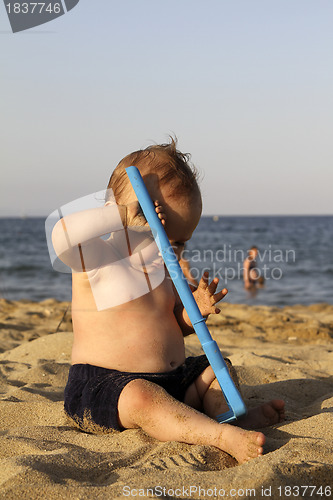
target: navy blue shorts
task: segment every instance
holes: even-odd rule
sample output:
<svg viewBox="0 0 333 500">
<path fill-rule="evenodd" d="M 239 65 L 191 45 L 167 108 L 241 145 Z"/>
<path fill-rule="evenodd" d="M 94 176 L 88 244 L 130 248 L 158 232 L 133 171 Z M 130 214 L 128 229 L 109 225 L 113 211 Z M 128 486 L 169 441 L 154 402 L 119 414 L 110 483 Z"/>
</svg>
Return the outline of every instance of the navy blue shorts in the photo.
<svg viewBox="0 0 333 500">
<path fill-rule="evenodd" d="M 121 392 L 130 381 L 137 379 L 142 379 L 150 381 L 162 387 L 172 396 L 179 401 L 183 401 L 187 389 L 195 380 L 210 364 L 205 355 L 195 357 L 187 357 L 185 363 L 174 370 L 162 373 L 143 373 L 121 372 L 116 370 L 99 367 L 87 364 L 76 364 L 71 366 L 65 392 L 65 401 L 64 406 L 66 414 L 71 418 L 80 429 L 86 432 L 112 432 L 112 430 L 123 430 L 118 421 L 118 401 Z"/>
</svg>

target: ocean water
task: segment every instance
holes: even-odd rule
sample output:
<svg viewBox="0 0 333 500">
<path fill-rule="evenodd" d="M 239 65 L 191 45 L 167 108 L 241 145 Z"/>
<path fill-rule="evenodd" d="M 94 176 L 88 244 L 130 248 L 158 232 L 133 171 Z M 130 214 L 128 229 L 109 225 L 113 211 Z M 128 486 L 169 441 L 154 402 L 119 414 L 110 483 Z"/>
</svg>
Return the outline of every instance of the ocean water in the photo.
<svg viewBox="0 0 333 500">
<path fill-rule="evenodd" d="M 185 254 L 190 262 L 193 275 L 199 278 L 204 270 L 209 269 L 211 278 L 217 276 L 220 280 L 219 289 L 226 286 L 229 292 L 224 301 L 232 303 L 263 304 L 277 306 L 326 302 L 333 303 L 333 216 L 258 216 L 254 217 L 225 216 L 221 217 L 203 217 L 185 250 Z M 10 300 L 26 299 L 38 301 L 53 297 L 59 300 L 71 300 L 71 275 L 54 271 L 51 265 L 46 242 L 44 226 L 45 218 L 0 218 L 0 296 Z M 265 278 L 265 284 L 255 296 L 244 290 L 242 275 L 243 260 L 246 256 L 248 247 L 255 245 L 259 248 L 257 263 L 258 272 Z"/>
</svg>

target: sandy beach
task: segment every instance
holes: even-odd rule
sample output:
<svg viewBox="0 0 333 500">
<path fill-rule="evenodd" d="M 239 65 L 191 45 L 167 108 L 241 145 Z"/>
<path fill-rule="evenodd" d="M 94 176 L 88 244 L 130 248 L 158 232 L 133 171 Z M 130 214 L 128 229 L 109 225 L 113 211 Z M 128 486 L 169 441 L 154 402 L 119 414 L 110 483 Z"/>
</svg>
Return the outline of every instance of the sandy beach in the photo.
<svg viewBox="0 0 333 500">
<path fill-rule="evenodd" d="M 267 437 L 264 456 L 239 466 L 233 458 L 213 447 L 185 445 L 181 443 L 156 441 L 137 429 L 106 435 L 85 434 L 73 427 L 63 414 L 63 392 L 70 364 L 72 329 L 69 304 L 51 299 L 38 303 L 0 299 L 0 380 L 1 386 L 0 419 L 1 460 L 0 475 L 0 497 L 8 499 L 58 499 L 66 497 L 75 499 L 140 497 L 165 498 L 251 498 L 328 498 L 333 495 L 328 488 L 333 486 L 333 306 L 325 304 L 307 306 L 273 307 L 224 304 L 220 315 L 208 320 L 209 329 L 225 356 L 229 357 L 237 370 L 246 404 L 250 408 L 272 398 L 285 398 L 287 415 L 284 422 L 264 430 Z M 198 339 L 193 335 L 186 339 L 187 352 L 192 355 L 202 353 Z"/>
</svg>

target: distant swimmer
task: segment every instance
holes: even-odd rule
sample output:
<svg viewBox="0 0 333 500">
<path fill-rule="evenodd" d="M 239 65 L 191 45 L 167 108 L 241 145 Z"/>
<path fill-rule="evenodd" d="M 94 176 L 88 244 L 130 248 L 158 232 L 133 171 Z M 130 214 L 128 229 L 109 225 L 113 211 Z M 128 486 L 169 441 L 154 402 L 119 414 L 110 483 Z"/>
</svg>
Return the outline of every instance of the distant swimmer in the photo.
<svg viewBox="0 0 333 500">
<path fill-rule="evenodd" d="M 248 251 L 248 255 L 243 264 L 243 276 L 245 289 L 250 290 L 254 290 L 258 286 L 262 287 L 264 284 L 264 279 L 259 274 L 257 267 L 256 259 L 258 255 L 258 249 L 256 246 L 252 246 Z"/>
</svg>

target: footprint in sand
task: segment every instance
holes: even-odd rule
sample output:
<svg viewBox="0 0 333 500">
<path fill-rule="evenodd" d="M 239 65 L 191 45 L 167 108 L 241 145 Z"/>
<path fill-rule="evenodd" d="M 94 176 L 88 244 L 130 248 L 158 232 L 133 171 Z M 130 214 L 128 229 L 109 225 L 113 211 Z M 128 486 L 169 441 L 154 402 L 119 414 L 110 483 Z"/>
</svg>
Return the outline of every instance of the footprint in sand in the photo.
<svg viewBox="0 0 333 500">
<path fill-rule="evenodd" d="M 197 469 L 201 469 L 204 464 L 202 461 L 193 454 L 189 452 L 184 452 L 186 453 L 172 456 L 167 456 L 163 457 L 154 459 L 156 460 L 149 461 L 142 465 L 147 467 L 152 468 L 163 471 L 164 470 L 177 468 L 179 467 L 184 468 L 184 467 L 197 470 Z"/>
<path fill-rule="evenodd" d="M 211 447 L 193 446 L 189 446 L 189 450 L 184 450 L 179 453 L 172 454 L 168 454 L 167 450 L 162 454 L 153 458 L 150 456 L 139 466 L 141 467 L 163 471 L 170 469 L 185 468 L 198 471 L 213 470 L 220 470 L 234 466 L 237 464 L 235 460 L 225 453 Z"/>
</svg>

